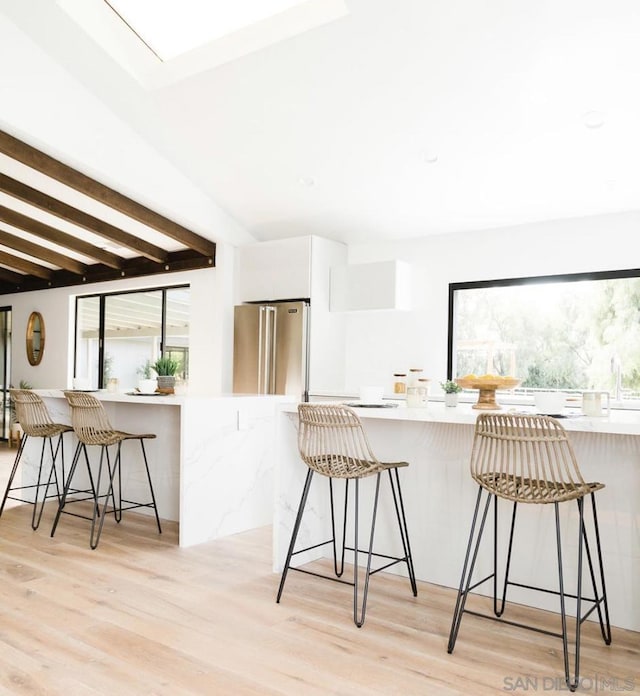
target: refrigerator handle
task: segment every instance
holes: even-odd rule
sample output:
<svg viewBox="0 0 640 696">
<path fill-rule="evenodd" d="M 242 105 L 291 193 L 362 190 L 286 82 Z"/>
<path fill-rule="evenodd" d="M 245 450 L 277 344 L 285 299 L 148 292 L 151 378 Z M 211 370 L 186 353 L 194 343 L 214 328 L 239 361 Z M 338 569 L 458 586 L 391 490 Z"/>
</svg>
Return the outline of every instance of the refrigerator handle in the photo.
<svg viewBox="0 0 640 696">
<path fill-rule="evenodd" d="M 276 323 L 275 319 L 276 311 L 274 307 L 266 306 L 261 308 L 264 313 L 264 329 L 263 338 L 264 348 L 262 366 L 263 373 L 260 382 L 263 394 L 271 394 L 275 393 L 276 335 Z"/>
<path fill-rule="evenodd" d="M 257 381 L 258 393 L 262 394 L 264 356 L 263 358 L 264 348 L 264 308 L 260 306 L 259 311 L 258 343 L 258 370 Z"/>
</svg>

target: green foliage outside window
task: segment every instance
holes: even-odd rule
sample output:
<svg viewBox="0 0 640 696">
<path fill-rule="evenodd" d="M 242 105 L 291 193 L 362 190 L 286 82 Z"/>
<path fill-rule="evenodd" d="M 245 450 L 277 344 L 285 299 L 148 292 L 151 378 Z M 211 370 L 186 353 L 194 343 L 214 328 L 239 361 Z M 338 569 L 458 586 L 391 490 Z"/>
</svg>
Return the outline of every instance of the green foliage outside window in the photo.
<svg viewBox="0 0 640 696">
<path fill-rule="evenodd" d="M 640 397 L 640 278 L 634 277 L 474 288 L 455 290 L 455 375 L 495 373 L 520 377 L 524 388 L 581 389 L 604 389 L 615 394 L 617 386 L 625 397 Z"/>
</svg>

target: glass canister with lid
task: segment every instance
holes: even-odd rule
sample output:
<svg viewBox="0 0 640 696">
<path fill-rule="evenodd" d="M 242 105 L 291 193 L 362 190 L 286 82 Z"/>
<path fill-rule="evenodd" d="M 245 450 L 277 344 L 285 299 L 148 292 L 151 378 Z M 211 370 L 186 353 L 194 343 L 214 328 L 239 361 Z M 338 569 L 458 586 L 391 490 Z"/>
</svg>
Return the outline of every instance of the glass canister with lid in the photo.
<svg viewBox="0 0 640 696">
<path fill-rule="evenodd" d="M 430 380 L 426 378 L 418 378 L 415 383 L 407 385 L 407 406 L 411 408 L 425 408 L 428 404 L 428 385 Z"/>
<path fill-rule="evenodd" d="M 406 395 L 406 386 L 407 377 L 406 373 L 394 373 L 393 378 L 394 378 L 393 389 L 394 394 L 401 395 Z"/>
<path fill-rule="evenodd" d="M 430 379 L 421 377 L 418 380 L 418 393 L 421 407 L 426 407 L 428 404 L 429 389 L 429 385 Z"/>
<path fill-rule="evenodd" d="M 409 371 L 408 382 L 408 386 L 418 386 L 418 381 L 422 376 L 423 372 L 423 368 L 410 368 Z"/>
</svg>

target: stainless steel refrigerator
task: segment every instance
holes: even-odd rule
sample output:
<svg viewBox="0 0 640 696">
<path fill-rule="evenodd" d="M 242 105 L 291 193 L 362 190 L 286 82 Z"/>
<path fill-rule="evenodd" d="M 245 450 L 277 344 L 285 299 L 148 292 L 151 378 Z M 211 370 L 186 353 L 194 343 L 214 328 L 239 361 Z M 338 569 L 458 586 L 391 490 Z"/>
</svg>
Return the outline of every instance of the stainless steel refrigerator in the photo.
<svg viewBox="0 0 640 696">
<path fill-rule="evenodd" d="M 270 394 L 285 394 L 308 402 L 309 306 L 306 301 L 289 301 L 237 305 L 234 312 L 234 342 L 233 393 Z"/>
</svg>

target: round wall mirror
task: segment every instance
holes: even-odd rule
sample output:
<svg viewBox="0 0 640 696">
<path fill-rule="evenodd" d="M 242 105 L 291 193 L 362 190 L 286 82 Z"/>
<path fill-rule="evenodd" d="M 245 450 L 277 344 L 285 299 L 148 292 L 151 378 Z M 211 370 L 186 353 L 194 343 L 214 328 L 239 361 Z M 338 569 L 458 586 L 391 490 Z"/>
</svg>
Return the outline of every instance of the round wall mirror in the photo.
<svg viewBox="0 0 640 696">
<path fill-rule="evenodd" d="M 39 312 L 32 312 L 28 320 L 26 336 L 26 349 L 28 360 L 31 366 L 35 366 L 39 364 L 42 358 L 45 341 L 45 328 L 42 316 Z"/>
</svg>

